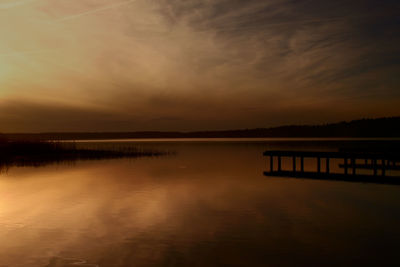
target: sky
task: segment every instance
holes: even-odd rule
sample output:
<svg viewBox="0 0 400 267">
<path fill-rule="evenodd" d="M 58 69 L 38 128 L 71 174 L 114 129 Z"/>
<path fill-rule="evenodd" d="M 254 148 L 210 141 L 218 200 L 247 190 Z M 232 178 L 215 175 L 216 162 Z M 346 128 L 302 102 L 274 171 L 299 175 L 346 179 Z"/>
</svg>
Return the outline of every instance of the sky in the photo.
<svg viewBox="0 0 400 267">
<path fill-rule="evenodd" d="M 0 0 L 0 132 L 99 131 L 176 130 L 181 131 L 253 128 L 292 124 L 309 124 L 400 115 L 400 2 L 396 0 L 166 0 Z"/>
</svg>

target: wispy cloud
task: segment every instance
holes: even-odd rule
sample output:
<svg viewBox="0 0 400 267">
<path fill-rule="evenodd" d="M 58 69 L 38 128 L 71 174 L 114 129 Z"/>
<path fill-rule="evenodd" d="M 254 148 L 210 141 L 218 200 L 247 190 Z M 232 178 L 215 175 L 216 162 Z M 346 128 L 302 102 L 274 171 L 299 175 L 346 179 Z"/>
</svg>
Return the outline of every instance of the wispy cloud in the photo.
<svg viewBox="0 0 400 267">
<path fill-rule="evenodd" d="M 125 0 L 127 1 L 123 1 L 115 3 L 97 8 L 91 9 L 80 13 L 67 16 L 57 19 L 53 22 L 61 22 L 65 21 L 72 20 L 85 16 L 94 14 L 100 12 L 104 11 L 121 7 L 132 3 L 136 1 L 137 0 Z"/>
<path fill-rule="evenodd" d="M 0 57 L 12 57 L 17 56 L 30 55 L 37 54 L 48 53 L 54 51 L 53 49 L 37 49 L 39 50 L 34 50 L 28 51 L 30 50 L 24 51 L 13 51 L 5 53 L 0 53 Z"/>
<path fill-rule="evenodd" d="M 6 3 L 0 3 L 0 10 L 3 9 L 8 9 L 20 6 L 27 4 L 31 2 L 37 1 L 39 0 L 22 0 L 18 1 L 12 0 L 14 1 L 6 1 Z"/>
</svg>

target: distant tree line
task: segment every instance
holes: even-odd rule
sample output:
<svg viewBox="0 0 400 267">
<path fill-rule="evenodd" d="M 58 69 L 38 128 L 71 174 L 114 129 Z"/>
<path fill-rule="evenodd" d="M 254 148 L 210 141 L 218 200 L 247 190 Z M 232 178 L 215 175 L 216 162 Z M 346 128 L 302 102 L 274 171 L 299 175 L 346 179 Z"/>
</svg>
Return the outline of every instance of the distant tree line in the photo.
<svg viewBox="0 0 400 267">
<path fill-rule="evenodd" d="M 306 138 L 321 137 L 400 137 L 400 117 L 388 117 L 390 118 L 367 119 L 356 120 L 348 122 L 343 122 L 319 125 L 293 125 L 268 128 L 246 129 L 218 131 L 175 132 L 148 131 L 136 132 L 70 132 L 48 133 L 39 133 L 31 134 L 27 133 L 9 134 L 0 135 L 0 140 L 7 138 L 11 140 L 62 140 L 115 139 L 146 138 L 252 138 L 285 137 L 289 138 L 302 137 Z"/>
</svg>

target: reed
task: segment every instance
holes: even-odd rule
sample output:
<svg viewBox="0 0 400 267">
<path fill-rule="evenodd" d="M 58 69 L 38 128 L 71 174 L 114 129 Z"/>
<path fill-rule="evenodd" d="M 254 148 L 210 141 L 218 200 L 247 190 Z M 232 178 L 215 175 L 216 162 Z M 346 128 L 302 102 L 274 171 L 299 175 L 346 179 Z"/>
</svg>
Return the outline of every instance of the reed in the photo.
<svg viewBox="0 0 400 267">
<path fill-rule="evenodd" d="M 126 158 L 147 157 L 162 156 L 170 153 L 153 150 L 146 150 L 134 147 L 123 147 L 115 149 L 89 148 L 80 148 L 74 143 L 51 142 L 43 141 L 8 141 L 4 139 L 0 139 L 0 169 L 6 169 L 12 166 L 41 166 L 54 163 L 68 162 L 72 162 L 80 160 L 98 160 L 103 159 Z"/>
</svg>

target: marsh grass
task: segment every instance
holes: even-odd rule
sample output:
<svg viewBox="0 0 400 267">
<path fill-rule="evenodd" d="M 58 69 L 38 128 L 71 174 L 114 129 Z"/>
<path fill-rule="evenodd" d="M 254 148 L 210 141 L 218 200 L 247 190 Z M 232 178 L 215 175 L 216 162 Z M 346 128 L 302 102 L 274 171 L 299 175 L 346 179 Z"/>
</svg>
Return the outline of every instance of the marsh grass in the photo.
<svg viewBox="0 0 400 267">
<path fill-rule="evenodd" d="M 151 150 L 146 150 L 135 147 L 128 146 L 115 149 L 93 148 L 80 148 L 74 143 L 51 142 L 41 141 L 8 141 L 4 139 L 0 139 L 0 170 L 4 171 L 13 166 L 32 166 L 37 167 L 50 164 L 68 162 L 74 162 L 80 160 L 97 160 L 106 159 L 127 158 L 148 157 L 163 156 L 170 153 L 166 152 Z"/>
</svg>

